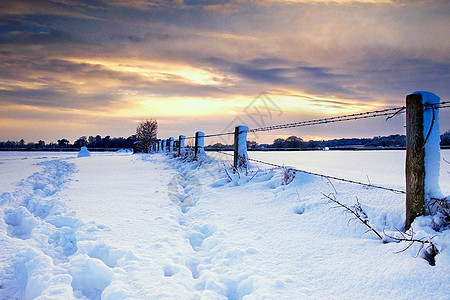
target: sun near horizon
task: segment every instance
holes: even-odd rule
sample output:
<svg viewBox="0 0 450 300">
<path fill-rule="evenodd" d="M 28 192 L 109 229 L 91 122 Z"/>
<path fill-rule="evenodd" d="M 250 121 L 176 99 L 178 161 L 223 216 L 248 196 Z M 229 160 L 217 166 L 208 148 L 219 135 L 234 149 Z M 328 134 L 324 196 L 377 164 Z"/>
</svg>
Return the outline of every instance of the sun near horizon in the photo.
<svg viewBox="0 0 450 300">
<path fill-rule="evenodd" d="M 450 41 L 442 38 L 450 33 L 449 4 L 442 1 L 427 2 L 350 0 L 336 1 L 319 0 L 315 1 L 178 1 L 174 2 L 132 1 L 126 3 L 99 1 L 88 4 L 84 1 L 38 1 L 7 0 L 0 3 L 0 140 L 53 141 L 64 138 L 73 141 L 82 136 L 96 135 L 117 137 L 133 135 L 140 120 L 151 118 L 158 120 L 160 137 L 191 135 L 200 130 L 207 133 L 221 133 L 232 125 L 245 125 L 251 128 L 363 112 L 404 105 L 406 95 L 417 90 L 430 90 L 444 99 L 449 99 L 448 64 Z M 258 136 L 258 142 L 267 143 L 278 137 L 294 135 L 307 139 L 319 140 L 344 137 L 370 137 L 404 132 L 404 120 L 392 120 L 387 126 L 384 122 L 361 121 L 358 125 L 320 126 L 282 131 Z M 443 111 L 441 122 L 442 131 L 450 129 L 449 114 Z M 264 98 L 273 106 L 268 112 Z M 254 101 L 264 94 L 260 102 Z"/>
</svg>

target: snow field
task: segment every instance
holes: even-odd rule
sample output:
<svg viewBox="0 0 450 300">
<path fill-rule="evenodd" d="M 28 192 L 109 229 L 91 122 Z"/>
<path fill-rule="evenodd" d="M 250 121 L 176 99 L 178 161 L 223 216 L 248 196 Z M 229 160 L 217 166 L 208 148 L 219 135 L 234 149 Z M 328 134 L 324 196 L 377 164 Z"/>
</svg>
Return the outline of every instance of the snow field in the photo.
<svg viewBox="0 0 450 300">
<path fill-rule="evenodd" d="M 418 298 L 445 299 L 450 293 L 448 231 L 436 232 L 431 227 L 432 217 L 419 217 L 413 224 L 417 237 L 436 236 L 433 240 L 440 251 L 433 268 L 421 257 L 415 258 L 420 246 L 416 245 L 401 253 L 393 253 L 406 248 L 407 244 L 384 243 L 339 208 L 327 201 L 323 194 L 333 194 L 340 201 L 352 206 L 358 198 L 372 225 L 378 230 L 393 234 L 404 224 L 404 195 L 336 182 L 298 173 L 290 184 L 282 185 L 282 169 L 260 169 L 253 165 L 248 175 L 225 172 L 223 163 L 204 155 L 196 162 L 188 163 L 163 154 L 135 155 L 125 153 L 93 154 L 89 157 L 63 157 L 45 160 L 36 167 L 38 171 L 19 183 L 14 191 L 1 194 L 0 209 L 3 217 L 0 222 L 0 299 L 160 299 L 315 299 L 320 298 L 343 299 Z"/>
</svg>

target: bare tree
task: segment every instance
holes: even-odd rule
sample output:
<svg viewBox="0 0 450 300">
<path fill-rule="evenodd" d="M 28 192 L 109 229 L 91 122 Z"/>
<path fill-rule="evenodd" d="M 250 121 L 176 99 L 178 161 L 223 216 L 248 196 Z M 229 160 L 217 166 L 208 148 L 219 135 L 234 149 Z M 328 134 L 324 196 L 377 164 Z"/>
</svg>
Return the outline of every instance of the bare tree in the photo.
<svg viewBox="0 0 450 300">
<path fill-rule="evenodd" d="M 156 140 L 157 134 L 158 124 L 157 126 L 157 121 L 152 119 L 148 119 L 144 121 L 143 121 L 137 126 L 136 130 L 136 134 L 137 138 L 140 142 L 140 150 L 146 153 L 148 153 L 150 145 Z"/>
</svg>

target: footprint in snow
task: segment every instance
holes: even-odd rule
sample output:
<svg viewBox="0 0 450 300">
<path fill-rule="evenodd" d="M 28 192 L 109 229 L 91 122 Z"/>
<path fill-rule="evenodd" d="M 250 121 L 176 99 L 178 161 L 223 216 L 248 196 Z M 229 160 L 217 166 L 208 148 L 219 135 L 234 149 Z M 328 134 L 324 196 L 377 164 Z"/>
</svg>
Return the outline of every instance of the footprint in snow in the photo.
<svg viewBox="0 0 450 300">
<path fill-rule="evenodd" d="M 168 195 L 171 201 L 176 205 L 184 207 L 194 205 L 198 200 L 201 194 L 202 190 L 200 182 L 196 176 L 190 173 L 177 173 L 172 179 L 169 183 L 168 188 Z"/>
</svg>

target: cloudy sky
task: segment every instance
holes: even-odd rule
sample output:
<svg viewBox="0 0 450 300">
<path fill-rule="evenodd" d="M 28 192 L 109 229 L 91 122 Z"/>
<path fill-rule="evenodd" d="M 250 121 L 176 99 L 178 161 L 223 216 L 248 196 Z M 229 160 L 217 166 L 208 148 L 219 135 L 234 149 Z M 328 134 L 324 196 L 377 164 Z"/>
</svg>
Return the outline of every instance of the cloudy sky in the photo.
<svg viewBox="0 0 450 300">
<path fill-rule="evenodd" d="M 160 138 L 183 134 L 189 136 L 198 130 L 210 133 L 226 131 L 239 123 L 254 127 L 367 111 L 403 105 L 406 95 L 417 90 L 427 90 L 435 93 L 445 100 L 450 100 L 450 2 L 446 0 L 359 0 L 247 0 L 85 0 L 1 0 L 0 8 L 0 140 L 16 140 L 22 138 L 29 142 L 43 139 L 48 142 L 67 137 L 71 142 L 83 135 L 128 136 L 134 133 L 138 121 L 149 118 L 158 119 Z M 346 137 L 367 137 L 404 132 L 404 116 L 387 122 L 379 119 L 287 130 L 251 137 L 261 142 L 272 141 L 275 136 L 297 135 L 307 139 Z M 441 111 L 441 131 L 450 130 L 449 111 Z"/>
</svg>

